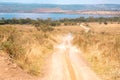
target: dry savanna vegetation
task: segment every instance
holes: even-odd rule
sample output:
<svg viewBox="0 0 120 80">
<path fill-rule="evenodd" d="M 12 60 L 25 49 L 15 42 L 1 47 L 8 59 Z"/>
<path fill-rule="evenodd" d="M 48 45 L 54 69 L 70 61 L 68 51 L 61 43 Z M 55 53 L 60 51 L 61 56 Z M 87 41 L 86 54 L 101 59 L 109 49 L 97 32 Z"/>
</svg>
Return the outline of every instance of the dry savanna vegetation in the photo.
<svg viewBox="0 0 120 80">
<path fill-rule="evenodd" d="M 87 23 L 87 25 L 92 29 L 87 33 L 86 33 L 83 31 L 80 32 L 75 34 L 75 37 L 73 43 L 78 46 L 83 53 L 84 53 L 83 55 L 85 58 L 89 63 L 89 64 L 94 71 L 99 75 L 100 75 L 103 80 L 119 80 L 120 78 L 120 24 L 114 23 L 109 23 L 106 25 L 107 24 L 91 23 Z"/>
<path fill-rule="evenodd" d="M 83 53 L 83 57 L 88 61 L 88 63 L 95 72 L 104 80 L 119 80 L 120 78 L 120 25 L 117 21 L 117 23 L 113 22 L 108 22 L 107 24 L 103 23 L 93 22 L 85 22 L 85 26 L 89 27 L 90 29 L 90 31 L 89 32 L 85 32 L 83 28 L 82 28 L 78 25 L 66 25 L 53 27 L 49 27 L 49 26 L 44 24 L 42 27 L 41 24 L 36 24 L 35 27 L 32 25 L 1 25 L 0 28 L 0 49 L 2 52 L 3 50 L 5 54 L 9 55 L 12 60 L 20 67 L 27 72 L 33 75 L 44 75 L 44 68 L 47 60 L 52 53 L 53 52 L 53 48 L 56 43 L 58 43 L 59 39 L 57 36 L 62 35 L 68 33 L 72 33 L 74 36 L 73 44 L 77 46 Z"/>
<path fill-rule="evenodd" d="M 30 25 L 1 25 L 0 28 L 0 50 L 9 55 L 13 62 L 14 60 L 14 63 L 17 63 L 17 65 L 27 72 L 33 75 L 43 75 L 43 72 L 44 66 L 46 62 L 45 62 L 48 57 L 49 56 L 50 56 L 53 50 L 53 46 L 56 42 L 57 43 L 55 36 L 56 36 L 57 31 L 53 30 L 48 31 L 44 32 L 43 30 L 36 30 L 38 29 Z"/>
</svg>

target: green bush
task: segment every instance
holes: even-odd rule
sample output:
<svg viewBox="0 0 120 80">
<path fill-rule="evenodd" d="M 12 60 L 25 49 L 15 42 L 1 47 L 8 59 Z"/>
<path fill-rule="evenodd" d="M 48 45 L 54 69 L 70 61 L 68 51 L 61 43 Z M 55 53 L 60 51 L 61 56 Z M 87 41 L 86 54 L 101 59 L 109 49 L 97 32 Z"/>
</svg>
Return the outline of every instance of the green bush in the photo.
<svg viewBox="0 0 120 80">
<path fill-rule="evenodd" d="M 46 24 L 34 23 L 36 24 L 34 24 L 37 30 L 40 31 L 46 32 L 51 31 L 55 30 L 54 29 L 53 27 Z"/>
</svg>

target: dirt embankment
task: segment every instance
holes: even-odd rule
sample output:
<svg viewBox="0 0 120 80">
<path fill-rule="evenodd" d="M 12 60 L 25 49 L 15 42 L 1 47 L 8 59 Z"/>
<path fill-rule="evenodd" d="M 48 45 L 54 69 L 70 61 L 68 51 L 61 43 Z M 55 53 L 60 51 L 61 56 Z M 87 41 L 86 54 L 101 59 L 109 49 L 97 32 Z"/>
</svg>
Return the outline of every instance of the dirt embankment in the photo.
<svg viewBox="0 0 120 80">
<path fill-rule="evenodd" d="M 0 80 L 33 80 L 36 78 L 30 75 L 24 71 L 19 67 L 18 67 L 16 63 L 11 60 L 8 55 L 1 51 L 0 52 Z"/>
</svg>

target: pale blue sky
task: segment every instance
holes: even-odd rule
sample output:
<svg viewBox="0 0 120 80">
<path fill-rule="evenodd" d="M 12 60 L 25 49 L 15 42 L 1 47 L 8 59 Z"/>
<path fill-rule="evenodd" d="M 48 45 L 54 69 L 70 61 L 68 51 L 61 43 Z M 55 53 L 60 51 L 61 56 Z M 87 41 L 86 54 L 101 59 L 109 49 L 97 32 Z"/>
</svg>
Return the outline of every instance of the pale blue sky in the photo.
<svg viewBox="0 0 120 80">
<path fill-rule="evenodd" d="M 0 0 L 0 2 L 11 2 L 24 3 L 34 3 L 47 4 L 120 4 L 120 0 Z"/>
</svg>

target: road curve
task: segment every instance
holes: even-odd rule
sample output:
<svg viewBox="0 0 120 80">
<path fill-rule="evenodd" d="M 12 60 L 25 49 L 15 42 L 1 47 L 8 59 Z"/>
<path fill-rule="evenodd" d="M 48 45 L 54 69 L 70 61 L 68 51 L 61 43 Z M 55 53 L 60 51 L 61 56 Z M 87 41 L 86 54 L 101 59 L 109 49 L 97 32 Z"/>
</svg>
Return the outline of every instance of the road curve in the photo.
<svg viewBox="0 0 120 80">
<path fill-rule="evenodd" d="M 82 53 L 76 48 L 78 47 L 73 46 L 71 42 L 73 40 L 73 36 L 71 34 L 67 34 L 67 35 L 63 37 L 61 43 L 56 46 L 55 46 L 54 50 L 55 50 L 53 54 L 50 63 L 51 61 L 49 68 L 50 69 L 48 74 L 45 76 L 44 80 L 101 80 L 88 66 L 84 60 L 82 59 L 81 55 Z"/>
</svg>

